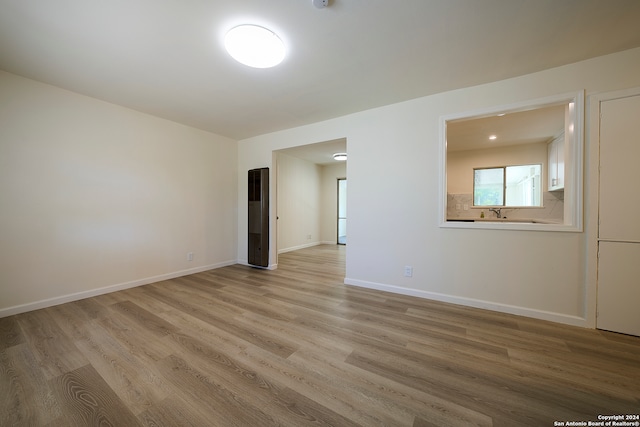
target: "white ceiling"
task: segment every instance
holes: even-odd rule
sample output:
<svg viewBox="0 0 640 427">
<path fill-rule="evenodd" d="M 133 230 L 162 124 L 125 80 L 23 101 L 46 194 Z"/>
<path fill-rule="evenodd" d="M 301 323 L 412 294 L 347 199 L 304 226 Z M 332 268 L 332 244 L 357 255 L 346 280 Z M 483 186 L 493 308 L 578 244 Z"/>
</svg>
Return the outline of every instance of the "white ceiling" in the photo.
<svg viewBox="0 0 640 427">
<path fill-rule="evenodd" d="M 560 105 L 540 107 L 523 111 L 512 112 L 502 115 L 493 115 L 486 117 L 448 121 L 446 126 L 447 146 L 447 151 L 458 151 L 500 147 L 505 146 L 548 142 L 563 132 L 565 127 L 565 103 Z M 489 140 L 490 135 L 496 135 L 496 140 Z"/>
<path fill-rule="evenodd" d="M 317 9 L 307 0 L 0 0 L 0 69 L 235 139 L 240 139 L 320 121 L 413 98 L 530 73 L 597 56 L 640 46 L 640 0 L 331 0 L 328 8 Z M 253 23 L 265 26 L 280 34 L 289 52 L 283 63 L 273 69 L 252 69 L 234 62 L 223 49 L 222 38 L 227 30 L 240 23 Z"/>
<path fill-rule="evenodd" d="M 333 159 L 333 153 L 343 153 L 347 152 L 347 143 L 346 138 L 343 138 L 334 140 L 299 146 L 281 150 L 278 150 L 278 153 L 284 153 L 291 156 L 299 158 L 321 165 L 329 165 L 339 162 Z"/>
</svg>

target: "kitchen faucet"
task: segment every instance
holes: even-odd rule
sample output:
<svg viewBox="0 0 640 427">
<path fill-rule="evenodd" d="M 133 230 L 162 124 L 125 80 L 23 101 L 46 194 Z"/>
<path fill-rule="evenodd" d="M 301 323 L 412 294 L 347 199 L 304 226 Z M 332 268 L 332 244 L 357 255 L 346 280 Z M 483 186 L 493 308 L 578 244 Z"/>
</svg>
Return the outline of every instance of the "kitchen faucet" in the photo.
<svg viewBox="0 0 640 427">
<path fill-rule="evenodd" d="M 495 212 L 497 217 L 498 218 L 502 218 L 501 212 L 501 208 L 490 208 L 489 211 L 491 212 Z"/>
</svg>

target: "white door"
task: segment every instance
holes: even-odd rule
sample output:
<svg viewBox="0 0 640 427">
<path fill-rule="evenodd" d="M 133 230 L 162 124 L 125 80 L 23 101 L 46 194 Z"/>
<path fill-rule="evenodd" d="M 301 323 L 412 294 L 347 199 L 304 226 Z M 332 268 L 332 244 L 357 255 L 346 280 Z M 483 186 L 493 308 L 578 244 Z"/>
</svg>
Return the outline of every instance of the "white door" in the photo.
<svg viewBox="0 0 640 427">
<path fill-rule="evenodd" d="M 597 328 L 640 336 L 640 163 L 640 95 L 623 97 L 600 102 L 600 166 L 599 189 L 599 244 L 597 306 Z"/>
</svg>

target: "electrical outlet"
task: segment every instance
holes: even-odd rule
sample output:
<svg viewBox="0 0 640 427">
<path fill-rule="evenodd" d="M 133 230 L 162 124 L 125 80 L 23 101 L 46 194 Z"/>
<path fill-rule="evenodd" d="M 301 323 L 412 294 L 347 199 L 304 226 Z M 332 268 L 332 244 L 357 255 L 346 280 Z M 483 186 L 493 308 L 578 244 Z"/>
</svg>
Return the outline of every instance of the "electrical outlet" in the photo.
<svg viewBox="0 0 640 427">
<path fill-rule="evenodd" d="M 404 276 L 407 277 L 412 277 L 413 273 L 413 269 L 412 266 L 405 266 L 404 269 Z"/>
<path fill-rule="evenodd" d="M 312 236 L 313 235 L 309 234 L 307 236 L 307 240 L 311 240 Z"/>
<path fill-rule="evenodd" d="M 194 253 L 192 252 L 188 252 L 187 255 L 187 261 L 193 261 L 194 257 Z"/>
</svg>

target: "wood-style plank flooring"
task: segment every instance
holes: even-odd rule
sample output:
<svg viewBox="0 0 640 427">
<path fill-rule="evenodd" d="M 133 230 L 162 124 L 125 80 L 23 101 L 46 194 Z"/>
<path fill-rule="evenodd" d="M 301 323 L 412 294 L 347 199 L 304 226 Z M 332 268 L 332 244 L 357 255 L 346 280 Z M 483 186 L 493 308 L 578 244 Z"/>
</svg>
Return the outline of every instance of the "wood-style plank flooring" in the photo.
<svg viewBox="0 0 640 427">
<path fill-rule="evenodd" d="M 640 338 L 563 325 L 343 285 L 345 247 L 324 245 L 280 255 L 278 270 L 269 271 L 236 265 L 0 319 L 0 426 L 272 426 L 502 426 L 553 426 L 555 421 L 589 421 L 603 415 L 640 413 Z"/>
</svg>

